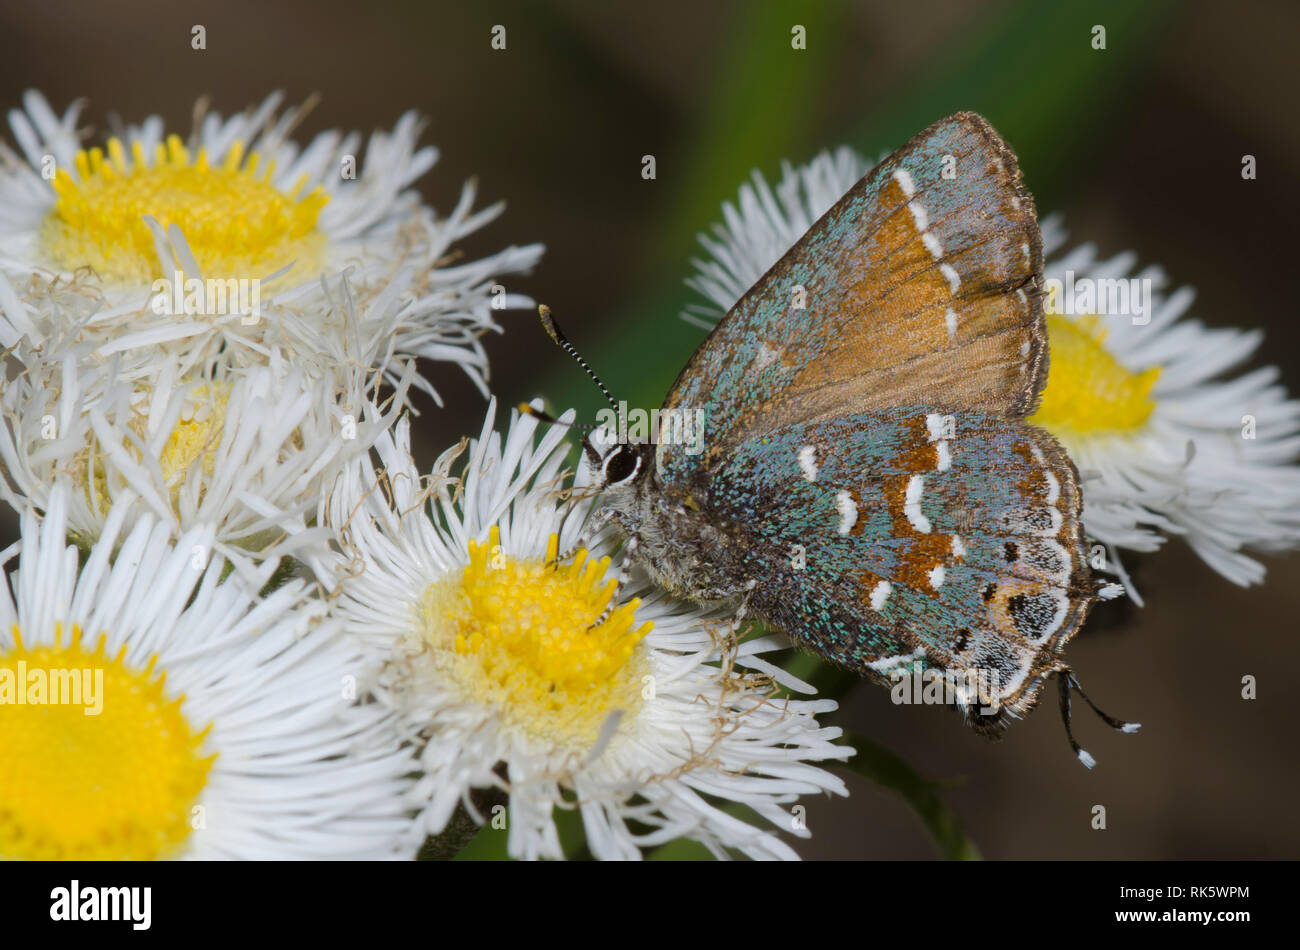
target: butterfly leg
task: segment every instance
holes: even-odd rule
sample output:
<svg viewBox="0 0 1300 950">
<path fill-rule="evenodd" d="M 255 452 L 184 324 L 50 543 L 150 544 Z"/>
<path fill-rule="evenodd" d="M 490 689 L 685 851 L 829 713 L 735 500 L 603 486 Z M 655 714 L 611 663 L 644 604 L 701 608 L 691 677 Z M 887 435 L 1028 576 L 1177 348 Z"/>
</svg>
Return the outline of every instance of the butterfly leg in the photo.
<svg viewBox="0 0 1300 950">
<path fill-rule="evenodd" d="M 751 597 L 758 583 L 757 579 L 751 579 L 744 584 L 743 592 L 730 625 L 730 635 L 733 639 L 737 639 L 741 628 L 745 622 Z"/>
<path fill-rule="evenodd" d="M 613 519 L 615 512 L 611 509 L 601 508 L 584 528 L 576 542 L 566 551 L 558 553 L 554 559 L 547 563 L 556 564 L 568 560 L 575 556 L 578 550 L 590 546 L 593 540 Z"/>
</svg>

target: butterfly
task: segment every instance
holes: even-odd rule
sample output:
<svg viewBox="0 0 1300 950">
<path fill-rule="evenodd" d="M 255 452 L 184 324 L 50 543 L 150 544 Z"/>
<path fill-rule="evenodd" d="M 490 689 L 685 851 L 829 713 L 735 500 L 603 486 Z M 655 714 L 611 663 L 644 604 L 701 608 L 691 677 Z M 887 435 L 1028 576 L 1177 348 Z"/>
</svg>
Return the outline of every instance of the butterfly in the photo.
<svg viewBox="0 0 1300 950">
<path fill-rule="evenodd" d="M 804 649 L 886 685 L 929 672 L 953 684 L 952 702 L 975 730 L 992 738 L 1035 706 L 1047 680 L 1056 676 L 1069 743 L 1085 766 L 1095 764 L 1070 729 L 1070 691 L 1083 692 L 1062 653 L 1095 602 L 1121 591 L 1091 576 L 1081 519 L 1082 495 L 1073 461 L 1049 433 L 1028 423 L 1048 376 L 1048 344 L 1042 304 L 1042 243 L 1034 205 L 1011 149 L 982 116 L 964 111 L 940 120 L 882 161 L 849 191 L 730 309 L 682 370 L 664 401 L 655 438 L 598 448 L 584 438 L 584 452 L 600 494 L 600 518 L 622 534 L 625 554 L 671 593 L 704 603 L 734 601 Z M 666 420 L 703 410 L 704 440 L 692 448 L 671 437 Z M 612 397 L 542 308 L 546 329 Z M 1138 729 L 1092 708 L 1116 729 Z"/>
</svg>

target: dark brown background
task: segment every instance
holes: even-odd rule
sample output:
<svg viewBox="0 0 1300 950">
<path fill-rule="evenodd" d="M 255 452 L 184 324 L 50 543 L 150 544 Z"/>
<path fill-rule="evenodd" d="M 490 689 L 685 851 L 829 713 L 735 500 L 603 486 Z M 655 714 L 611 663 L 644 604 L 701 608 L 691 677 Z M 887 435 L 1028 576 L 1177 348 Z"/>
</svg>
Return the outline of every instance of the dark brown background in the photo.
<svg viewBox="0 0 1300 950">
<path fill-rule="evenodd" d="M 1300 7 L 1280 2 L 1145 4 L 961 2 L 762 4 L 662 0 L 656 3 L 283 3 L 243 0 L 191 5 L 120 0 L 8 6 L 0 14 L 0 102 L 15 107 L 24 88 L 41 88 L 59 111 L 75 97 L 91 97 L 84 118 L 102 132 L 110 112 L 134 121 L 156 111 L 185 133 L 196 96 L 229 114 L 281 87 L 296 102 L 317 91 L 324 97 L 304 130 L 389 127 L 409 107 L 431 117 L 425 138 L 443 151 L 422 189 L 436 209 L 450 208 L 464 179 L 477 174 L 484 202 L 508 198 L 507 215 L 463 246 L 470 254 L 536 240 L 549 246 L 536 275 L 511 286 L 551 304 L 617 393 L 653 405 L 703 334 L 677 320 L 693 240 L 754 166 L 773 176 L 783 156 L 799 162 L 844 141 L 874 155 L 958 107 L 982 110 L 1017 149 L 1041 210 L 1064 210 L 1074 240 L 1095 240 L 1106 254 L 1129 248 L 1200 290 L 1194 313 L 1210 324 L 1266 328 L 1266 355 L 1298 387 L 1294 223 L 1300 219 L 1300 126 L 1294 120 Z M 1145 723 L 1140 736 L 1119 736 L 1081 710 L 1076 728 L 1102 764 L 1089 774 L 1071 758 L 1051 702 L 994 746 L 970 734 L 946 710 L 893 706 L 885 691 L 862 686 L 850 694 L 837 721 L 894 749 L 927 775 L 960 779 L 946 798 L 986 856 L 997 858 L 1298 857 L 1300 830 L 1293 805 L 1300 768 L 1292 733 L 1300 653 L 1295 617 L 1300 560 L 1272 560 L 1267 586 L 1246 591 L 1221 580 L 1176 541 L 1158 555 L 1133 560 L 1148 607 L 1104 605 L 1069 654 L 1102 707 Z M 848 801 L 810 802 L 808 858 L 926 858 L 935 852 L 900 799 L 855 777 Z M 547 346 L 531 317 L 519 313 L 490 345 L 495 387 L 509 402 L 540 393 L 591 411 L 598 405 L 576 371 Z M 443 377 L 448 410 L 424 414 L 421 462 L 480 424 L 482 404 L 468 384 Z M 790 53 L 791 23 L 809 25 L 809 50 Z M 1093 23 L 1108 25 L 1108 50 L 1087 49 Z M 1245 673 L 1260 677 L 1257 702 L 1238 698 Z M 507 25 L 508 51 L 489 49 L 490 28 Z M 640 156 L 658 156 L 658 180 L 640 179 Z M 1239 178 L 1244 153 L 1258 156 L 1259 180 Z M 1108 831 L 1089 828 L 1094 804 L 1108 807 Z M 189 48 L 194 23 L 207 27 L 207 51 Z M 6 541 L 14 531 L 7 511 L 0 517 Z"/>
</svg>

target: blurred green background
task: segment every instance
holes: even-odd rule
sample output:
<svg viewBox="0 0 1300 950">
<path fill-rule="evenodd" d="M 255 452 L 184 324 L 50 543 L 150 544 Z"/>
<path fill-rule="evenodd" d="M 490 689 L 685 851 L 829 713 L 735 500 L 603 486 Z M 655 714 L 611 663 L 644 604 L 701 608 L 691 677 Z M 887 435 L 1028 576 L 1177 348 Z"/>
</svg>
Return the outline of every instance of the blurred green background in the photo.
<svg viewBox="0 0 1300 950">
<path fill-rule="evenodd" d="M 1194 314 L 1210 324 L 1266 328 L 1266 356 L 1300 387 L 1294 288 L 1294 222 L 1300 218 L 1300 125 L 1294 122 L 1300 4 L 1264 2 L 835 2 L 481 3 L 341 2 L 294 5 L 242 0 L 197 4 L 81 1 L 0 9 L 0 100 L 11 109 L 27 87 L 40 88 L 59 111 L 78 96 L 91 98 L 84 118 L 100 135 L 113 112 L 132 122 L 157 112 L 184 134 L 197 96 L 228 114 L 283 88 L 292 102 L 322 94 L 300 135 L 332 127 L 382 129 L 413 107 L 430 118 L 424 138 L 443 152 L 421 189 L 436 209 L 449 210 L 466 178 L 477 176 L 483 201 L 507 200 L 507 214 L 460 247 L 470 257 L 513 243 L 544 242 L 549 249 L 535 275 L 508 285 L 546 303 L 618 397 L 654 407 L 704 334 L 676 316 L 693 295 L 684 286 L 696 239 L 754 168 L 773 179 L 783 158 L 799 163 L 844 142 L 873 157 L 958 108 L 982 111 L 1016 150 L 1041 212 L 1064 210 L 1073 241 L 1095 241 L 1105 255 L 1130 248 L 1200 291 Z M 1300 575 L 1296 560 L 1273 560 L 1265 588 L 1234 589 L 1174 542 L 1163 553 L 1130 560 L 1149 606 L 1103 605 L 1069 652 L 1085 684 L 1107 710 L 1145 723 L 1140 736 L 1118 736 L 1084 713 L 1076 728 L 1102 764 L 1089 774 L 1071 758 L 1051 701 L 997 745 L 975 737 L 944 709 L 893 706 L 885 690 L 855 685 L 834 721 L 892 751 L 925 776 L 947 780 L 940 798 L 986 858 L 1300 857 L 1300 827 L 1293 804 L 1300 771 L 1292 729 L 1300 655 L 1295 616 Z M 893 790 L 854 774 L 849 800 L 807 802 L 812 840 L 796 845 L 809 858 L 927 858 L 937 853 L 920 820 Z M 495 389 L 507 404 L 539 394 L 592 415 L 601 402 L 579 371 L 548 344 L 532 315 L 506 314 L 507 334 L 488 340 Z M 481 425 L 483 403 L 466 380 L 435 376 L 448 408 L 421 416 L 420 462 Z M 1245 672 L 1260 677 L 1260 699 L 1242 702 L 1238 683 Z M 1243 183 L 1239 166 L 1244 153 L 1258 157 L 1259 180 Z M 902 772 L 890 772 L 922 800 L 932 792 Z M 1108 830 L 1090 828 L 1093 805 L 1107 806 Z M 207 50 L 190 49 L 192 25 L 206 26 Z M 507 27 L 507 50 L 490 49 L 493 25 Z M 807 28 L 807 50 L 791 50 L 792 25 Z M 657 179 L 641 179 L 642 155 L 656 155 Z M 1091 48 L 1095 24 L 1106 26 L 1107 49 Z"/>
</svg>

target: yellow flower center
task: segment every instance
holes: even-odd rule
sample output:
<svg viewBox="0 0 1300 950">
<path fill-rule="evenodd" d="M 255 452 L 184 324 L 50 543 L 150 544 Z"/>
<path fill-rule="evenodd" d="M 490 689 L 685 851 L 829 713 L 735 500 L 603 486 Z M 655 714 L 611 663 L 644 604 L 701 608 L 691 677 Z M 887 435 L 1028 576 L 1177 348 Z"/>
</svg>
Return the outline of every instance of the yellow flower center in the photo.
<svg viewBox="0 0 1300 950">
<path fill-rule="evenodd" d="M 199 385 L 190 391 L 180 418 L 168 439 L 159 458 L 160 466 L 167 484 L 174 487 L 178 480 L 195 462 L 201 460 L 200 465 L 204 475 L 210 477 L 214 471 L 216 450 L 221 441 L 230 389 L 228 384 Z"/>
<path fill-rule="evenodd" d="M 488 543 L 468 542 L 470 562 L 461 574 L 429 586 L 421 606 L 425 632 L 436 662 L 470 697 L 499 711 L 508 724 L 554 744 L 582 750 L 593 745 L 609 715 L 618 709 L 630 714 L 639 709 L 648 663 L 639 644 L 653 626 L 648 622 L 633 630 L 638 598 L 607 612 L 618 583 L 605 577 L 611 559 L 590 560 L 587 549 L 580 549 L 569 564 L 557 564 L 558 538 L 551 534 L 546 559 L 517 559 L 506 556 L 500 548 L 498 527 L 492 527 Z"/>
<path fill-rule="evenodd" d="M 171 490 L 173 505 L 177 501 L 178 493 L 192 467 L 196 462 L 203 478 L 210 479 L 215 470 L 215 453 L 221 442 L 231 385 L 220 382 L 196 386 L 188 392 L 180 417 L 157 458 L 166 484 Z M 111 505 L 104 465 L 92 446 L 87 446 L 79 457 L 77 470 L 86 482 L 87 499 L 95 510 L 106 510 Z M 138 461 L 143 460 L 139 445 L 147 439 L 147 417 L 142 410 L 134 413 L 128 424 L 139 443 L 133 438 L 124 439 L 124 446 L 129 454 Z"/>
<path fill-rule="evenodd" d="M 1093 316 L 1068 317 L 1050 314 L 1046 318 L 1049 335 L 1050 357 L 1049 377 L 1039 409 L 1029 421 L 1063 437 L 1132 431 L 1141 428 L 1157 405 L 1150 394 L 1161 372 L 1157 365 L 1135 374 L 1120 364 L 1104 346 L 1106 332 L 1100 320 Z"/>
<path fill-rule="evenodd" d="M 73 645 L 64 648 L 59 626 L 54 647 L 25 648 L 15 627 L 16 649 L 0 655 L 0 857 L 34 860 L 53 859 L 105 860 L 162 858 L 175 854 L 190 834 L 193 808 L 216 756 L 203 757 L 200 750 L 209 729 L 195 732 L 180 710 L 184 696 L 169 701 L 164 690 L 165 672 L 154 676 L 155 656 L 142 671 L 124 664 L 125 647 L 112 659 L 105 652 L 105 636 L 92 654 L 81 649 L 81 630 L 73 627 Z"/>
<path fill-rule="evenodd" d="M 295 274 L 319 261 L 326 241 L 315 225 L 328 197 L 320 186 L 300 198 L 307 181 L 305 173 L 287 194 L 271 183 L 275 162 L 261 166 L 261 157 L 254 151 L 245 163 L 243 143 L 235 143 L 220 166 L 210 166 L 202 148 L 193 160 L 177 135 L 156 146 L 154 160 L 149 163 L 139 142 L 133 143 L 129 159 L 120 139 L 109 139 L 106 156 L 101 148 L 80 151 L 75 159 L 77 178 L 61 167 L 52 181 L 57 201 L 43 224 L 41 238 L 44 249 L 59 266 L 70 271 L 87 265 L 105 278 L 126 281 L 148 281 L 158 276 L 172 281 L 174 274 L 162 274 L 153 236 L 144 216 L 154 216 L 165 230 L 173 222 L 181 228 L 205 278 L 263 279 L 296 259 Z"/>
</svg>

